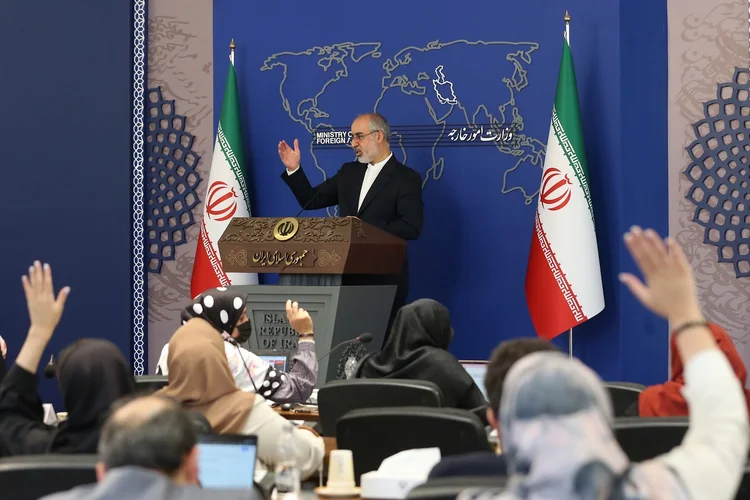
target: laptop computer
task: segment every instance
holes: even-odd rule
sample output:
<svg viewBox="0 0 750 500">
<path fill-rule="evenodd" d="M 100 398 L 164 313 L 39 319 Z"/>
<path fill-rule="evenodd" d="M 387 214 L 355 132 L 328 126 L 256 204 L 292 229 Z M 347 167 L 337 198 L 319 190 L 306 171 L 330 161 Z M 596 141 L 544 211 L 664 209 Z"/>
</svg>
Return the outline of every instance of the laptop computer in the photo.
<svg viewBox="0 0 750 500">
<path fill-rule="evenodd" d="M 275 369 L 283 372 L 287 372 L 288 355 L 277 351 L 269 350 L 261 350 L 255 352 L 258 357 L 272 365 Z"/>
<path fill-rule="evenodd" d="M 199 481 L 204 489 L 252 489 L 254 485 L 254 479 L 257 454 L 257 436 L 252 435 L 208 434 L 199 434 L 198 439 L 198 459 Z"/>
<path fill-rule="evenodd" d="M 484 383 L 484 379 L 487 369 L 488 360 L 460 360 L 459 362 L 472 378 L 486 399 L 487 399 L 487 395 Z"/>
</svg>

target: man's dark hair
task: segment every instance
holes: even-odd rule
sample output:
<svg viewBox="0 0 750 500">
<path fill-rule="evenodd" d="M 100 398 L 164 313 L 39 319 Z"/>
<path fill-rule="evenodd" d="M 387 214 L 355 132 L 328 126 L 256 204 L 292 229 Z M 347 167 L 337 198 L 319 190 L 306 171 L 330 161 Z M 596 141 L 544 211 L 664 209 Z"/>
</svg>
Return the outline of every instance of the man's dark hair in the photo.
<svg viewBox="0 0 750 500">
<path fill-rule="evenodd" d="M 100 460 L 109 470 L 119 467 L 134 466 L 157 471 L 171 475 L 179 470 L 185 457 L 196 446 L 197 438 L 194 426 L 187 412 L 179 406 L 164 398 L 148 397 L 154 404 L 161 405 L 158 409 L 148 412 L 147 418 L 123 418 L 118 415 L 119 411 L 115 411 L 102 429 L 98 448 Z M 138 404 L 137 401 L 130 401 L 118 409 L 123 411 L 129 403 Z"/>
<path fill-rule="evenodd" d="M 508 372 L 514 363 L 523 357 L 534 352 L 545 351 L 559 351 L 556 346 L 547 341 L 533 338 L 519 338 L 503 342 L 497 346 L 493 352 L 487 367 L 484 382 L 491 409 L 497 414 L 499 410 L 504 382 Z"/>
</svg>

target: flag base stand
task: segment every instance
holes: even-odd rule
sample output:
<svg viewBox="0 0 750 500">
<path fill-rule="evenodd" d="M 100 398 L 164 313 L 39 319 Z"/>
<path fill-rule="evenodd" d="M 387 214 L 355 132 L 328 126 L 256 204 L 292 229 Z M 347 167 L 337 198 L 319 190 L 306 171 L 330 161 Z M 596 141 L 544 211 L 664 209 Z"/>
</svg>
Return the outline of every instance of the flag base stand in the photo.
<svg viewBox="0 0 750 500">
<path fill-rule="evenodd" d="M 572 328 L 568 330 L 568 355 L 571 360 L 573 357 L 573 330 Z"/>
</svg>

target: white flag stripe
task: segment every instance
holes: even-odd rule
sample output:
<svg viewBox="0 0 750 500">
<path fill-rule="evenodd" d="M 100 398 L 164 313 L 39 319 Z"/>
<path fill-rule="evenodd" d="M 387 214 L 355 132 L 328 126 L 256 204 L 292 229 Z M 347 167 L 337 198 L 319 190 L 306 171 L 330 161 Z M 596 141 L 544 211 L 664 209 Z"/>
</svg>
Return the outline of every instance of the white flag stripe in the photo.
<svg viewBox="0 0 750 500">
<path fill-rule="evenodd" d="M 558 211 L 549 210 L 543 206 L 543 193 L 539 193 L 538 214 L 553 253 L 584 313 L 589 318 L 599 313 L 605 306 L 600 282 L 601 276 L 594 224 L 591 217 L 586 194 L 577 179 L 575 170 L 570 164 L 551 126 L 547 146 L 545 165 L 545 171 L 551 168 L 559 169 L 560 173 L 558 179 L 567 183 L 558 192 L 569 188 L 571 195 L 564 208 Z"/>
<path fill-rule="evenodd" d="M 242 175 L 238 176 L 234 172 L 242 172 L 229 143 L 224 134 L 221 123 L 219 123 L 212 161 L 204 209 L 204 222 L 208 239 L 208 244 L 221 262 L 221 255 L 217 243 L 233 217 L 249 217 L 250 213 L 247 202 L 247 188 Z M 227 274 L 221 273 L 228 278 L 231 285 L 258 284 L 257 273 L 233 273 Z M 219 192 L 218 200 L 226 200 L 223 204 L 209 205 L 211 199 L 212 189 Z M 223 284 L 222 275 L 218 275 Z"/>
</svg>

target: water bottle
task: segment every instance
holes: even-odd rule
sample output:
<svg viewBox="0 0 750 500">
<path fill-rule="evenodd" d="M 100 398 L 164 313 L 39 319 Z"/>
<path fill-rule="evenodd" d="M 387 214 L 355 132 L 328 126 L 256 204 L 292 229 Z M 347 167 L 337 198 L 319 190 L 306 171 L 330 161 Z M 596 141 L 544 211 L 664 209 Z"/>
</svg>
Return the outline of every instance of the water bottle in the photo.
<svg viewBox="0 0 750 500">
<path fill-rule="evenodd" d="M 300 497 L 300 475 L 297 467 L 295 449 L 293 437 L 294 428 L 291 424 L 287 424 L 284 428 L 278 444 L 278 455 L 275 470 L 275 494 L 274 496 L 276 500 L 298 500 Z"/>
</svg>

